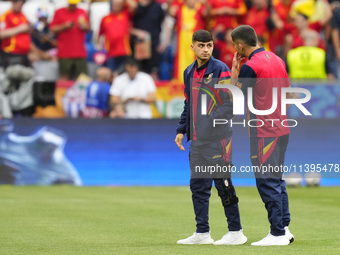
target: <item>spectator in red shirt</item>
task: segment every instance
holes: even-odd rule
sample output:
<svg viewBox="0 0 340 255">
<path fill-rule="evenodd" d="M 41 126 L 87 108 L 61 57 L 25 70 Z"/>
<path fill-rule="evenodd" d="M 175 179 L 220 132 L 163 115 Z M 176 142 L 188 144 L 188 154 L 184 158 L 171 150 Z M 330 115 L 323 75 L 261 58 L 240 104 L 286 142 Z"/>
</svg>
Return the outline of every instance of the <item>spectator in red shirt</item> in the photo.
<svg viewBox="0 0 340 255">
<path fill-rule="evenodd" d="M 210 13 L 213 19 L 211 25 L 214 30 L 220 30 L 224 31 L 228 28 L 234 28 L 238 26 L 238 22 L 237 17 L 246 14 L 247 10 L 246 6 L 243 0 L 211 0 L 210 3 L 211 4 L 211 8 Z"/>
<path fill-rule="evenodd" d="M 310 24 L 306 15 L 299 13 L 297 13 L 294 19 L 295 31 L 294 29 L 292 33 L 287 35 L 285 40 L 284 51 L 284 56 L 286 56 L 289 50 L 292 49 L 299 47 L 304 45 L 304 39 L 308 36 L 314 35 L 316 31 L 310 27 Z M 326 50 L 324 41 L 321 38 L 319 34 L 319 42 L 318 47 L 324 49 L 322 50 Z"/>
<path fill-rule="evenodd" d="M 104 65 L 108 67 L 113 71 L 115 71 L 124 64 L 127 59 L 131 54 L 130 41 L 130 37 L 131 19 L 134 12 L 137 7 L 137 3 L 133 0 L 112 0 L 112 12 L 106 16 L 102 19 L 99 31 L 98 43 L 100 44 L 101 37 L 104 36 L 105 38 L 105 48 L 108 52 L 108 59 Z"/>
<path fill-rule="evenodd" d="M 218 59 L 225 63 L 230 68 L 232 67 L 232 63 L 234 55 L 234 54 L 236 51 L 232 42 L 231 33 L 233 29 L 232 28 L 228 28 L 225 33 L 224 38 L 224 40 L 216 39 L 214 44 L 215 44 L 216 49 L 219 51 L 219 57 Z"/>
<path fill-rule="evenodd" d="M 65 80 L 70 79 L 74 79 L 81 73 L 87 73 L 87 65 L 86 58 L 87 54 L 85 48 L 85 33 L 90 29 L 88 16 L 85 11 L 76 6 L 81 0 L 68 0 L 69 5 L 67 7 L 59 9 L 55 12 L 54 18 L 50 26 L 51 31 L 57 34 L 57 41 L 59 64 L 60 79 Z"/>
<path fill-rule="evenodd" d="M 228 28 L 225 33 L 224 36 L 224 40 L 217 39 L 219 38 L 214 39 L 214 45 L 217 50 L 218 50 L 218 54 L 217 58 L 226 64 L 230 68 L 232 67 L 232 63 L 234 55 L 236 51 L 236 50 L 232 41 L 231 33 L 233 30 L 232 28 Z M 258 37 L 258 44 L 261 48 L 263 44 L 263 39 L 262 37 Z M 241 61 L 240 66 L 241 66 L 246 62 L 249 60 L 245 58 Z"/>
<path fill-rule="evenodd" d="M 22 12 L 22 7 L 25 1 L 23 0 L 12 0 L 12 8 L 3 14 L 0 18 L 0 27 L 1 61 L 1 65 L 5 68 L 10 65 L 19 64 L 27 66 L 31 65 L 30 64 L 27 55 L 29 53 L 31 44 L 31 38 L 29 33 L 30 27 L 28 21 Z"/>
<path fill-rule="evenodd" d="M 271 50 L 276 54 L 281 57 L 283 53 L 283 48 L 285 36 L 290 33 L 294 29 L 293 18 L 289 14 L 293 1 L 294 0 L 281 0 L 276 2 L 271 10 L 271 14 L 270 18 L 267 22 L 269 25 L 271 31 L 270 32 L 269 42 L 268 42 L 270 50 Z"/>
<path fill-rule="evenodd" d="M 270 13 L 268 5 L 268 0 L 252 0 L 252 5 L 253 5 L 249 11 L 248 10 L 247 16 L 245 19 L 245 24 L 249 25 L 249 26 L 253 27 L 258 37 L 259 36 L 263 36 L 266 40 L 268 37 L 269 31 L 266 22 L 269 17 L 270 17 Z"/>
<path fill-rule="evenodd" d="M 183 77 L 183 73 L 187 66 L 191 64 L 195 60 L 195 56 L 194 52 L 188 49 L 190 46 L 192 38 L 192 34 L 196 31 L 202 29 L 206 29 L 206 19 L 208 16 L 210 9 L 209 3 L 208 5 L 206 0 L 184 0 L 183 2 L 170 0 L 169 5 L 168 11 L 169 15 L 176 19 L 176 39 L 177 51 L 175 56 L 174 71 L 174 78 L 179 81 L 184 82 Z"/>
</svg>

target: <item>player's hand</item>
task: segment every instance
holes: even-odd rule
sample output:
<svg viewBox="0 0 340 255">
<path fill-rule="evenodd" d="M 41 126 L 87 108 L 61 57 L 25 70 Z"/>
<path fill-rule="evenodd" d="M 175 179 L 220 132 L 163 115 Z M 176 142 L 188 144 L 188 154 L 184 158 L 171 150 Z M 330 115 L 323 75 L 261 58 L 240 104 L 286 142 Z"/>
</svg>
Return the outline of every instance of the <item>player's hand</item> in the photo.
<svg viewBox="0 0 340 255">
<path fill-rule="evenodd" d="M 241 61 L 245 59 L 245 58 L 241 56 L 238 52 L 235 52 L 233 59 L 232 68 L 233 69 L 239 70 L 239 68 Z"/>
<path fill-rule="evenodd" d="M 68 29 L 73 27 L 74 25 L 75 24 L 71 21 L 68 21 L 63 24 L 65 24 L 65 28 Z"/>
<path fill-rule="evenodd" d="M 136 36 L 137 36 L 139 40 L 143 41 L 147 39 L 149 35 L 147 31 L 141 30 L 137 30 L 136 32 Z"/>
<path fill-rule="evenodd" d="M 125 104 L 129 102 L 134 101 L 134 98 L 127 98 L 127 99 L 123 101 L 123 104 Z"/>
<path fill-rule="evenodd" d="M 18 26 L 17 25 L 18 33 L 25 33 L 30 32 L 30 28 L 29 24 L 22 24 Z"/>
<path fill-rule="evenodd" d="M 229 7 L 224 7 L 224 14 L 227 15 L 233 15 L 234 13 L 234 12 L 233 8 Z"/>
<path fill-rule="evenodd" d="M 158 53 L 162 53 L 168 48 L 168 44 L 164 43 L 157 46 L 157 51 Z"/>
<path fill-rule="evenodd" d="M 141 99 L 143 98 L 141 98 L 137 96 L 133 98 L 133 101 L 140 102 L 144 101 Z"/>
<path fill-rule="evenodd" d="M 184 137 L 184 135 L 179 133 L 179 135 L 178 133 L 175 139 L 175 142 L 180 149 L 180 150 L 185 151 L 185 149 L 182 144 L 182 141 Z"/>
</svg>

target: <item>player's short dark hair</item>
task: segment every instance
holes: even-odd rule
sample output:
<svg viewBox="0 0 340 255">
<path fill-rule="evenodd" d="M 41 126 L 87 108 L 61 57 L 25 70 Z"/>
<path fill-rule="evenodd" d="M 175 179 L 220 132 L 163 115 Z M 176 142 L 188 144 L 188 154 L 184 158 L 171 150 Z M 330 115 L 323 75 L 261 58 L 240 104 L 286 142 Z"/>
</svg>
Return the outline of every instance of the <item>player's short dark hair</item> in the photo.
<svg viewBox="0 0 340 255">
<path fill-rule="evenodd" d="M 209 31 L 201 29 L 202 30 L 199 30 L 195 31 L 192 37 L 192 43 L 195 43 L 197 41 L 202 42 L 206 42 L 204 43 L 208 42 L 213 41 L 213 37 L 211 33 Z"/>
<path fill-rule="evenodd" d="M 255 31 L 251 26 L 247 25 L 242 25 L 237 27 L 232 31 L 231 36 L 233 41 L 240 40 L 242 41 L 249 46 L 257 46 L 257 36 Z"/>
<path fill-rule="evenodd" d="M 131 57 L 127 58 L 127 60 L 125 61 L 125 65 L 135 66 L 139 67 L 139 65 L 137 60 Z"/>
</svg>

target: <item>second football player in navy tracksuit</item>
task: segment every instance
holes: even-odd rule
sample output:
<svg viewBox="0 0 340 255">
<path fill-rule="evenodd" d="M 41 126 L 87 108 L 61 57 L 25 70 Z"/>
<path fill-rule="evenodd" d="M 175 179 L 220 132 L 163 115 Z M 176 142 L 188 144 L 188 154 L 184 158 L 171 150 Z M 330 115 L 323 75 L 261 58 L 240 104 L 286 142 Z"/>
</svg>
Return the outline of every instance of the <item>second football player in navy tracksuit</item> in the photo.
<svg viewBox="0 0 340 255">
<path fill-rule="evenodd" d="M 196 225 L 196 232 L 191 236 L 185 239 L 177 241 L 178 244 L 201 244 L 234 245 L 246 243 L 247 239 L 243 234 L 238 205 L 238 200 L 236 193 L 229 175 L 222 172 L 216 175 L 211 175 L 204 171 L 210 166 L 230 167 L 232 156 L 232 128 L 228 125 L 217 125 L 213 128 L 213 119 L 232 119 L 232 104 L 227 90 L 214 88 L 214 84 L 219 83 L 224 83 L 230 79 L 230 70 L 227 65 L 212 57 L 213 45 L 213 38 L 210 32 L 203 30 L 198 30 L 193 35 L 191 48 L 195 53 L 196 59 L 184 72 L 184 77 L 185 87 L 184 91 L 186 99 L 183 113 L 177 128 L 177 135 L 175 141 L 180 149 L 184 150 L 182 142 L 185 133 L 189 141 L 191 140 L 189 156 L 191 173 L 190 186 L 195 215 Z M 210 230 L 208 221 L 209 201 L 213 181 L 221 199 L 225 214 L 228 224 L 229 232 L 223 236 L 221 240 L 214 242 L 210 235 Z"/>
</svg>

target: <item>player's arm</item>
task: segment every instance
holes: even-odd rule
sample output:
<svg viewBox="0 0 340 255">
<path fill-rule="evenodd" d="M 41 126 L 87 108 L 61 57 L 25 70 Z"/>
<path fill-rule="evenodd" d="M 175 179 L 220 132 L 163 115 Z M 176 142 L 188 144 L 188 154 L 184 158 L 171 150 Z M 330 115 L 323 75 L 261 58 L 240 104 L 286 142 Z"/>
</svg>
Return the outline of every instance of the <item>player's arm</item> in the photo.
<svg viewBox="0 0 340 255">
<path fill-rule="evenodd" d="M 91 27 L 90 29 L 90 23 L 88 17 L 86 13 L 84 13 L 85 16 L 84 20 L 79 21 L 78 19 L 79 27 L 80 29 L 86 32 L 90 31 Z"/>
<path fill-rule="evenodd" d="M 31 51 L 37 55 L 42 59 L 45 60 L 49 60 L 53 58 L 46 52 L 41 50 L 33 43 L 31 43 L 30 46 L 30 51 Z"/>
<path fill-rule="evenodd" d="M 328 1 L 324 0 L 323 1 L 323 3 L 325 8 L 325 12 L 323 16 L 319 22 L 322 27 L 323 25 L 323 27 L 327 25 L 327 24 L 331 19 L 333 15 L 332 13 L 332 9 Z"/>
<path fill-rule="evenodd" d="M 210 13 L 211 13 L 212 16 L 217 15 L 233 15 L 231 16 L 243 15 L 247 12 L 247 8 L 244 2 L 242 1 L 240 1 L 238 7 L 236 8 L 234 8 L 227 6 L 212 9 Z"/>
<path fill-rule="evenodd" d="M 237 52 L 234 55 L 232 66 L 231 75 L 231 84 L 236 86 L 242 90 L 243 94 L 243 95 L 247 95 L 247 88 L 250 87 L 254 87 L 256 83 L 256 80 L 257 76 L 253 69 L 249 66 L 247 64 L 243 64 L 241 68 L 240 67 L 240 62 L 245 58 L 241 57 Z M 232 101 L 232 94 L 229 90 L 229 94 Z"/>
<path fill-rule="evenodd" d="M 63 31 L 67 30 L 73 27 L 74 25 L 75 24 L 71 21 L 66 21 L 68 22 L 65 22 L 61 24 L 55 25 L 51 25 L 50 30 L 51 31 L 55 33 L 59 33 Z"/>
<path fill-rule="evenodd" d="M 338 61 L 340 61 L 340 46 L 339 27 L 337 27 L 337 24 L 334 18 L 332 20 L 332 33 L 331 31 L 332 40 L 337 57 Z"/>
<path fill-rule="evenodd" d="M 175 4 L 173 4 L 174 0 L 167 0 L 167 7 L 168 5 L 166 12 L 166 14 L 170 15 L 171 17 L 176 18 L 177 14 L 179 10 L 179 6 Z"/>
<path fill-rule="evenodd" d="M 177 126 L 176 130 L 177 136 L 176 134 L 175 142 L 179 148 L 183 151 L 185 150 L 182 144 L 182 141 L 186 132 L 186 123 L 188 111 L 188 102 L 187 97 L 184 102 L 184 106 L 183 111 L 181 115 L 179 123 Z"/>
<path fill-rule="evenodd" d="M 141 99 L 141 101 L 148 104 L 153 103 L 156 101 L 156 93 L 154 92 L 149 93 L 146 97 L 146 98 Z"/>
<path fill-rule="evenodd" d="M 184 89 L 185 100 L 184 101 L 184 106 L 183 111 L 181 115 L 180 120 L 177 126 L 176 130 L 177 136 L 176 134 L 175 142 L 179 148 L 183 151 L 185 151 L 185 150 L 182 144 L 183 139 L 186 132 L 187 119 L 188 111 L 188 97 L 185 91 L 187 91 Z M 184 78 L 186 75 L 186 71 L 184 71 Z M 185 83 L 185 89 L 187 86 L 185 81 Z"/>
<path fill-rule="evenodd" d="M 104 46 L 105 30 L 104 22 L 105 17 L 103 18 L 102 19 L 100 25 L 98 34 L 97 39 L 97 45 L 98 49 L 102 49 L 104 48 L 103 44 Z"/>
<path fill-rule="evenodd" d="M 238 79 L 238 77 L 240 69 L 240 63 L 245 58 L 240 56 L 236 51 L 233 58 L 231 73 L 231 79 L 230 84 L 235 85 Z"/>
<path fill-rule="evenodd" d="M 238 8 L 234 8 L 226 6 L 222 7 L 216 8 L 212 8 L 210 12 L 210 13 L 212 16 L 225 15 L 231 15 L 235 16 L 236 15 L 240 15 L 239 9 Z"/>
<path fill-rule="evenodd" d="M 113 106 L 116 104 L 121 103 L 123 103 L 120 98 L 119 96 L 114 95 L 110 95 L 110 105 Z"/>
<path fill-rule="evenodd" d="M 209 15 L 211 9 L 211 5 L 210 4 L 207 0 L 200 0 L 200 1 L 202 5 L 201 13 L 204 18 L 207 18 Z"/>
<path fill-rule="evenodd" d="M 128 12 L 131 14 L 133 14 L 137 8 L 138 6 L 138 5 L 137 1 L 133 0 L 127 0 L 126 3 L 128 8 Z"/>
<path fill-rule="evenodd" d="M 186 99 L 184 102 L 184 108 L 180 118 L 179 124 L 177 126 L 176 130 L 177 136 L 176 134 L 175 142 L 180 149 L 180 150 L 185 151 L 184 147 L 182 144 L 183 139 L 186 132 L 186 123 L 187 115 L 188 103 Z"/>
<path fill-rule="evenodd" d="M 30 28 L 29 24 L 22 24 L 15 27 L 2 30 L 0 30 L 0 39 L 4 39 L 13 37 L 21 33 L 25 33 L 29 32 Z"/>
<path fill-rule="evenodd" d="M 173 30 L 175 21 L 174 18 L 169 15 L 168 15 L 164 18 L 162 26 L 163 28 L 162 34 L 163 32 L 165 36 L 161 36 L 161 42 L 159 46 L 157 47 L 157 51 L 160 53 L 164 52 L 168 47 L 171 41 L 172 32 Z"/>
<path fill-rule="evenodd" d="M 138 39 L 142 40 L 146 40 L 150 35 L 147 31 L 140 29 L 135 28 L 131 28 L 130 30 L 130 34 L 137 37 Z"/>
<path fill-rule="evenodd" d="M 109 100 L 110 110 L 111 108 L 109 115 L 110 118 L 123 118 L 125 114 L 125 112 L 124 105 L 119 96 L 114 95 L 110 95 L 110 102 Z"/>
</svg>

